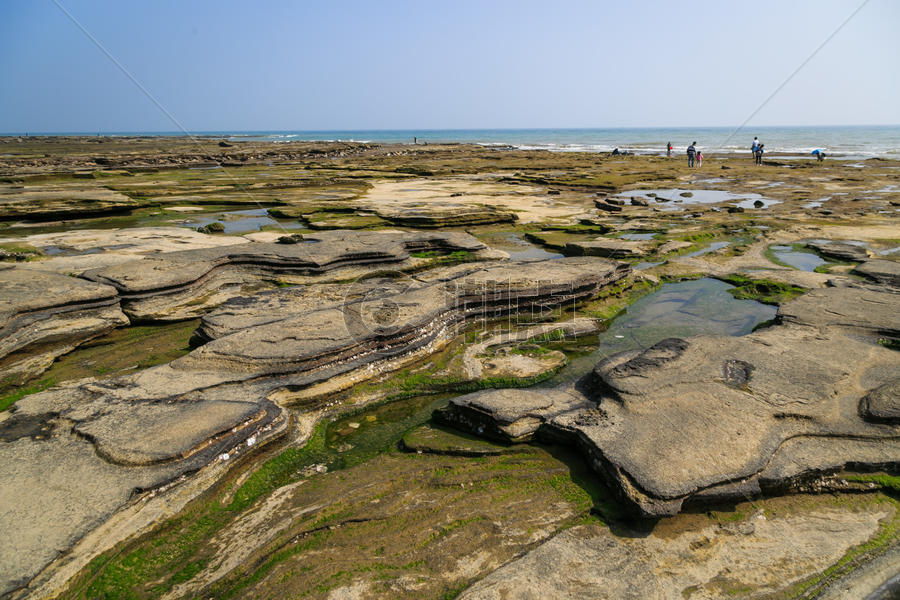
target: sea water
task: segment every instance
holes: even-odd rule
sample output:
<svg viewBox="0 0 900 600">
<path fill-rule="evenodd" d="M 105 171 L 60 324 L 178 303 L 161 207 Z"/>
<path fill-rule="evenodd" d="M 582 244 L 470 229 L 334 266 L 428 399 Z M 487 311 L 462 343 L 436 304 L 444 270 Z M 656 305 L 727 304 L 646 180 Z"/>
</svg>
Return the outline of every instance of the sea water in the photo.
<svg viewBox="0 0 900 600">
<path fill-rule="evenodd" d="M 236 139 L 249 139 L 273 141 L 315 140 L 356 141 L 391 143 L 412 143 L 414 136 L 418 143 L 460 142 L 514 147 L 520 149 L 542 149 L 565 152 L 579 152 L 584 151 L 609 152 L 615 149 L 640 154 L 664 154 L 667 143 L 671 142 L 676 155 L 683 154 L 689 144 L 697 140 L 697 147 L 708 153 L 749 153 L 753 137 L 758 137 L 769 153 L 787 153 L 808 158 L 814 149 L 823 149 L 829 156 L 849 158 L 891 157 L 900 158 L 900 126 L 831 126 L 827 127 L 745 127 L 739 130 L 733 127 L 664 128 L 502 129 L 410 130 L 247 132 L 230 136 Z"/>
<path fill-rule="evenodd" d="M 695 140 L 699 149 L 708 154 L 722 154 L 749 153 L 754 135 L 760 139 L 768 153 L 786 153 L 805 158 L 810 157 L 813 150 L 822 149 L 831 157 L 862 159 L 874 157 L 900 158 L 900 125 L 879 126 L 761 127 L 747 126 L 739 129 L 734 127 L 626 128 L 514 129 L 438 129 L 362 130 L 202 131 L 189 132 L 196 136 L 274 142 L 315 141 L 347 141 L 389 143 L 412 143 L 415 138 L 418 143 L 471 143 L 489 146 L 508 146 L 521 149 L 543 149 L 562 152 L 609 152 L 615 149 L 641 154 L 664 154 L 667 143 L 671 142 L 676 156 L 683 155 L 687 146 Z M 124 135 L 179 136 L 186 132 L 114 132 L 103 135 Z"/>
</svg>

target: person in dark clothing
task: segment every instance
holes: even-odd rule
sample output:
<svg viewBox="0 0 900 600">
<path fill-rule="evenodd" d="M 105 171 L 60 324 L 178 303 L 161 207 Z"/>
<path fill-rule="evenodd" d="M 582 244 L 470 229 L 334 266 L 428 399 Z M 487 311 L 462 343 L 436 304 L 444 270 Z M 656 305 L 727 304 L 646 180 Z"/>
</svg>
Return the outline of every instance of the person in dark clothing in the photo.
<svg viewBox="0 0 900 600">
<path fill-rule="evenodd" d="M 757 165 L 761 165 L 763 153 L 764 151 L 764 144 L 759 144 L 759 145 L 756 150 L 755 155 L 755 164 Z"/>
<path fill-rule="evenodd" d="M 697 141 L 695 141 L 687 148 L 688 166 L 693 168 L 695 159 L 696 151 L 695 145 Z"/>
<path fill-rule="evenodd" d="M 671 154 L 673 147 L 670 141 L 667 144 L 667 157 L 671 157 Z"/>
</svg>

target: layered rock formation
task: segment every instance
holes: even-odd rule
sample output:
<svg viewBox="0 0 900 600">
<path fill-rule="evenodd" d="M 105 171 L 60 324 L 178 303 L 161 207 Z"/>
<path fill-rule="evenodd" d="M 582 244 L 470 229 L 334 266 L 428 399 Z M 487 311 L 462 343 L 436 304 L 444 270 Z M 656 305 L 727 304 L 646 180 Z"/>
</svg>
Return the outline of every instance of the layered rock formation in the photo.
<svg viewBox="0 0 900 600">
<path fill-rule="evenodd" d="M 614 258 L 630 258 L 646 256 L 655 244 L 645 242 L 621 240 L 600 237 L 593 241 L 571 242 L 566 244 L 566 254 L 609 257 Z"/>
<path fill-rule="evenodd" d="M 109 286 L 53 273 L 15 267 L 0 266 L 0 383 L 6 385 L 23 381 L 46 370 L 55 358 L 70 351 L 83 342 L 106 333 L 129 322 L 120 309 L 116 290 Z"/>
<path fill-rule="evenodd" d="M 828 241 L 814 241 L 806 243 L 806 246 L 813 249 L 823 256 L 829 258 L 846 261 L 861 262 L 868 260 L 868 253 L 865 248 L 859 245 L 849 243 Z"/>
<path fill-rule="evenodd" d="M 243 302 L 233 302 L 207 317 L 200 329 L 202 337 L 214 340 L 173 364 L 249 374 L 302 373 L 302 379 L 290 382 L 292 386 L 307 385 L 373 362 L 412 352 L 451 339 L 458 324 L 476 319 L 492 319 L 512 314 L 536 321 L 553 317 L 552 309 L 592 297 L 604 286 L 623 277 L 629 270 L 627 265 L 588 258 L 569 258 L 552 261 L 539 261 L 517 264 L 499 263 L 472 270 L 458 268 L 444 281 L 363 281 L 358 286 L 350 286 L 343 301 L 311 310 L 311 303 L 319 301 L 313 292 L 281 291 Z M 278 307 L 281 319 L 272 319 L 272 307 Z"/>
<path fill-rule="evenodd" d="M 283 431 L 286 423 L 282 410 L 262 397 L 220 390 L 214 395 L 204 393 L 203 386 L 224 381 L 224 374 L 186 373 L 165 366 L 102 382 L 81 382 L 57 387 L 51 391 L 26 397 L 16 404 L 13 415 L 0 422 L 0 530 L 18 532 L 0 547 L 0 594 L 27 584 L 45 565 L 144 491 L 158 489 L 215 461 L 229 460 L 245 449 Z"/>
<path fill-rule="evenodd" d="M 588 257 L 518 264 L 496 263 L 479 268 L 459 267 L 404 285 L 365 282 L 345 300 L 310 310 L 312 297 L 287 291 L 274 304 L 271 296 L 247 302 L 244 308 L 258 308 L 257 320 L 249 313 L 238 314 L 230 325 L 225 311 L 218 313 L 215 327 L 208 328 L 212 341 L 176 361 L 125 376 L 100 381 L 82 380 L 21 399 L 0 426 L 0 531 L 19 531 L 19 535 L 0 549 L 0 594 L 23 585 L 60 552 L 132 500 L 136 492 L 158 488 L 214 462 L 227 461 L 244 449 L 276 436 L 285 430 L 286 414 L 278 403 L 303 402 L 306 408 L 320 407 L 323 396 L 304 392 L 317 385 L 346 386 L 414 359 L 451 340 L 459 323 L 517 313 L 534 320 L 554 316 L 550 309 L 589 297 L 629 272 L 628 266 Z M 405 237 L 407 245 L 435 244 L 436 237 Z M 164 270 L 154 282 L 177 279 L 177 273 Z M 274 305 L 282 318 L 264 323 Z M 321 302 L 335 291 L 326 290 L 312 302 Z"/>
<path fill-rule="evenodd" d="M 209 236 L 185 227 L 136 227 L 124 229 L 83 229 L 30 235 L 23 238 L 0 238 L 0 243 L 23 243 L 43 251 L 45 258 L 27 263 L 27 268 L 58 273 L 66 275 L 72 273 L 79 274 L 89 269 L 97 269 L 124 262 L 132 261 L 143 256 L 215 246 L 224 246 L 250 242 L 248 238 L 233 236 Z"/>
<path fill-rule="evenodd" d="M 146 205 L 146 202 L 135 200 L 123 194 L 95 184 L 41 185 L 32 185 L 0 184 L 0 220 L 21 219 L 31 218 L 41 220 L 72 217 L 83 218 L 87 216 L 127 212 Z"/>
<path fill-rule="evenodd" d="M 85 272 L 83 276 L 89 280 L 110 285 L 118 290 L 125 313 L 134 321 L 158 320 L 164 321 L 194 318 L 230 298 L 245 295 L 264 286 L 265 280 L 283 276 L 301 276 L 314 277 L 329 274 L 336 279 L 355 278 L 376 268 L 409 269 L 415 262 L 410 253 L 463 251 L 490 255 L 487 247 L 473 237 L 462 233 L 435 233 L 367 232 L 336 230 L 305 236 L 300 244 L 258 243 L 206 248 L 168 253 Z"/>
<path fill-rule="evenodd" d="M 817 477 L 848 467 L 887 468 L 900 466 L 900 429 L 894 416 L 900 356 L 877 343 L 878 336 L 899 337 L 900 295 L 886 291 L 838 288 L 818 290 L 781 308 L 781 324 L 738 338 L 706 336 L 687 339 L 669 338 L 645 350 L 615 355 L 599 363 L 579 388 L 563 388 L 547 391 L 489 391 L 456 398 L 441 415 L 444 420 L 481 433 L 514 441 L 529 439 L 536 434 L 576 444 L 626 503 L 643 515 L 671 515 L 680 511 L 685 501 L 735 498 L 767 491 L 799 489 Z"/>
<path fill-rule="evenodd" d="M 858 265 L 853 269 L 852 273 L 861 275 L 882 284 L 896 288 L 900 288 L 900 262 L 883 259 L 874 259 Z"/>
<path fill-rule="evenodd" d="M 486 205 L 454 203 L 450 202 L 433 202 L 431 203 L 376 210 L 379 217 L 397 225 L 421 228 L 437 228 L 456 227 L 491 224 L 496 223 L 510 223 L 517 220 L 515 213 Z"/>
</svg>

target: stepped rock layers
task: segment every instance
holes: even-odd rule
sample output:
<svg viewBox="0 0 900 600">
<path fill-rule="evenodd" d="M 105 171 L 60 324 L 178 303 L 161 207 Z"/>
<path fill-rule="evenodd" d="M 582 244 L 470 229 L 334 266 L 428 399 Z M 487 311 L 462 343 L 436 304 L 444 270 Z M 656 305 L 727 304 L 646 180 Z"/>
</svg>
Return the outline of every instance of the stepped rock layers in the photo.
<svg viewBox="0 0 900 600">
<path fill-rule="evenodd" d="M 879 283 L 896 288 L 900 288 L 900 262 L 896 261 L 880 259 L 874 259 L 858 265 L 853 269 L 852 273 L 862 275 Z"/>
<path fill-rule="evenodd" d="M 481 433 L 510 440 L 525 440 L 536 434 L 575 443 L 627 504 L 648 517 L 677 514 L 685 501 L 738 498 L 765 490 L 775 492 L 829 485 L 827 475 L 844 468 L 895 468 L 900 466 L 900 427 L 896 398 L 900 375 L 900 354 L 877 343 L 878 336 L 900 337 L 900 294 L 868 289 L 829 288 L 814 291 L 780 308 L 782 323 L 740 338 L 705 336 L 687 339 L 668 338 L 643 351 L 620 353 L 600 362 L 581 386 L 544 391 L 487 391 L 456 398 L 440 416 L 447 421 Z"/>
<path fill-rule="evenodd" d="M 263 398 L 245 399 L 251 394 L 203 394 L 204 385 L 222 383 L 223 373 L 180 373 L 165 366 L 132 375 L 99 382 L 86 381 L 57 387 L 19 400 L 12 415 L 0 423 L 0 530 L 17 532 L 0 546 L 0 595 L 28 584 L 50 562 L 72 547 L 77 541 L 142 495 L 144 490 L 156 490 L 211 463 L 227 460 L 250 446 L 260 443 L 286 430 L 286 416 L 280 408 Z"/>
<path fill-rule="evenodd" d="M 233 459 L 241 450 L 274 438 L 287 430 L 288 415 L 278 403 L 296 401 L 296 393 L 312 386 L 341 380 L 352 383 L 403 363 L 404 357 L 417 357 L 453 339 L 455 323 L 512 314 L 543 320 L 556 314 L 551 309 L 587 298 L 628 273 L 629 266 L 591 257 L 514 264 L 464 265 L 447 269 L 444 276 L 430 272 L 404 288 L 402 283 L 365 283 L 345 301 L 327 305 L 328 289 L 319 297 L 323 305 L 315 311 L 304 300 L 292 305 L 292 290 L 284 290 L 286 298 L 277 308 L 284 318 L 263 324 L 244 314 L 232 325 L 220 314 L 218 333 L 227 334 L 168 364 L 105 380 L 81 380 L 22 398 L 0 424 L 0 531 L 17 531 L 17 536 L 0 546 L 0 594 L 25 585 L 58 555 L 134 499 L 136 491 L 155 489 L 210 465 Z M 265 298 L 246 302 L 266 314 L 274 305 Z M 177 280 L 178 272 L 160 271 L 158 280 Z M 434 243 L 412 237 L 406 243 Z"/>
<path fill-rule="evenodd" d="M 416 262 L 409 253 L 463 251 L 490 256 L 488 248 L 469 234 L 455 233 L 367 232 L 335 230 L 307 236 L 298 244 L 256 243 L 172 252 L 85 272 L 82 277 L 115 287 L 121 296 L 123 309 L 132 321 L 167 321 L 194 318 L 232 297 L 242 296 L 265 285 L 264 280 L 280 276 L 321 276 L 328 273 L 335 279 L 350 279 L 378 269 L 409 269 Z"/>
<path fill-rule="evenodd" d="M 460 204 L 448 202 L 432 202 L 427 204 L 416 204 L 393 208 L 376 209 L 378 216 L 396 225 L 420 228 L 435 228 L 456 227 L 502 223 L 510 223 L 517 220 L 516 214 L 507 210 L 502 210 L 491 206 L 471 204 Z"/>
<path fill-rule="evenodd" d="M 287 383 L 293 386 L 308 385 L 380 360 L 384 360 L 452 339 L 457 324 L 478 319 L 492 319 L 514 314 L 519 322 L 545 320 L 553 315 L 553 310 L 593 296 L 604 286 L 623 277 L 629 270 L 628 265 L 589 258 L 570 258 L 561 260 L 494 264 L 475 269 L 457 269 L 445 280 L 371 283 L 367 279 L 348 288 L 345 301 L 310 311 L 310 295 L 292 290 L 280 291 L 243 302 L 233 302 L 207 317 L 201 327 L 202 336 L 209 339 L 224 335 L 171 364 L 194 364 L 193 368 L 214 369 L 248 374 L 299 373 L 300 378 Z M 282 311 L 283 319 L 269 321 L 273 306 Z"/>
<path fill-rule="evenodd" d="M 828 240 L 807 242 L 806 247 L 813 249 L 823 256 L 829 258 L 846 261 L 859 262 L 863 262 L 868 260 L 869 255 L 865 247 L 849 243 L 835 242 Z"/>
<path fill-rule="evenodd" d="M 116 292 L 112 287 L 52 273 L 21 268 L 0 266 L 0 384 L 21 382 L 47 369 L 55 358 L 70 351 L 83 342 L 108 332 L 128 322 L 121 310 Z"/>
<path fill-rule="evenodd" d="M 479 270 L 496 267 L 496 263 L 468 263 L 449 267 L 429 270 L 398 277 L 370 277 L 357 280 L 350 285 L 343 283 L 326 283 L 298 286 L 262 291 L 252 296 L 232 298 L 203 316 L 196 333 L 201 340 L 207 341 L 223 337 L 240 330 L 270 323 L 321 309 L 330 306 L 337 306 L 362 299 L 380 298 L 419 288 L 432 283 L 449 281 Z"/>
<path fill-rule="evenodd" d="M 121 193 L 96 184 L 38 185 L 0 184 L 0 220 L 25 219 L 31 218 L 41 220 L 76 217 L 83 218 L 87 216 L 128 212 L 146 205 L 147 202 L 135 200 Z"/>
<path fill-rule="evenodd" d="M 565 244 L 566 254 L 610 257 L 611 258 L 630 258 L 646 256 L 652 249 L 655 244 L 645 242 L 621 240 L 598 237 L 595 241 L 572 242 Z"/>
</svg>

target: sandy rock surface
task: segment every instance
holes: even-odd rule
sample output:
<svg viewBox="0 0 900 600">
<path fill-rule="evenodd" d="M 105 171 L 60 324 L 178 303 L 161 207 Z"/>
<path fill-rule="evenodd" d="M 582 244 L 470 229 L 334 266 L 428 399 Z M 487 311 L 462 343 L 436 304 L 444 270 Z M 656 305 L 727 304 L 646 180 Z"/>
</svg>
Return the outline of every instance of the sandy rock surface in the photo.
<svg viewBox="0 0 900 600">
<path fill-rule="evenodd" d="M 855 513 L 823 509 L 770 518 L 759 512 L 745 522 L 714 525 L 667 534 L 647 536 L 614 531 L 597 526 L 581 526 L 567 530 L 523 557 L 504 566 L 466 590 L 459 598 L 467 600 L 498 600 L 509 598 L 532 600 L 547 598 L 593 599 L 604 598 L 640 598 L 666 600 L 683 597 L 713 599 L 746 593 L 772 593 L 788 589 L 811 572 L 824 569 L 843 555 L 848 549 L 872 537 L 885 513 L 874 512 Z"/>
</svg>

